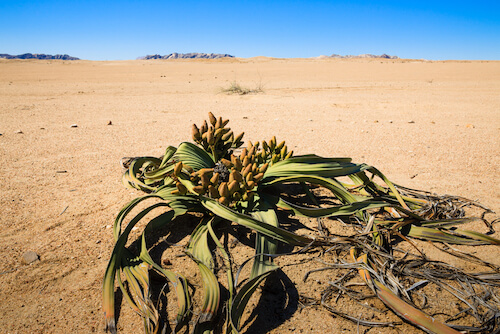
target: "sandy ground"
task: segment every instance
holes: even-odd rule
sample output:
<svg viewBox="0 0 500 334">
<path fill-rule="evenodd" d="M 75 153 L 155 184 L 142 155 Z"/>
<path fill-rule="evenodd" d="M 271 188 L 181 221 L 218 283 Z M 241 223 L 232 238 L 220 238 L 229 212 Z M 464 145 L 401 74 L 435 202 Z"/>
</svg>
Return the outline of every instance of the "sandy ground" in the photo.
<svg viewBox="0 0 500 334">
<path fill-rule="evenodd" d="M 209 111 L 231 120 L 230 125 L 235 131 L 245 131 L 247 140 L 269 139 L 274 134 L 298 154 L 314 153 L 325 156 L 350 156 L 355 161 L 376 166 L 394 182 L 410 187 L 476 199 L 500 213 L 500 190 L 498 180 L 500 169 L 500 62 L 431 62 L 400 60 L 330 60 L 254 58 L 210 61 L 0 61 L 0 163 L 2 167 L 0 201 L 0 332 L 5 333 L 102 333 L 104 328 L 101 306 L 101 282 L 113 244 L 110 226 L 121 207 L 140 193 L 122 187 L 119 161 L 122 156 L 162 155 L 165 148 L 190 139 L 190 127 L 193 122 L 200 124 Z M 295 301 L 258 309 L 263 316 L 247 326 L 248 332 L 299 333 L 357 333 L 357 326 L 313 307 L 301 310 Z M 311 266 L 287 266 L 281 278 L 286 289 L 296 294 L 316 294 L 321 288 L 312 286 L 336 277 L 334 271 L 317 275 L 304 286 L 301 278 Z M 124 304 L 118 322 L 121 333 L 141 333 L 141 319 Z M 499 248 L 483 246 L 468 249 L 488 261 L 500 265 Z M 240 96 L 221 93 L 232 81 L 252 89 L 260 87 L 264 92 Z M 392 329 L 371 329 L 370 333 L 412 333 L 418 330 L 401 324 Z M 28 266 L 21 262 L 23 252 L 36 251 L 41 260 Z M 484 226 L 476 225 L 477 230 L 485 232 Z"/>
</svg>

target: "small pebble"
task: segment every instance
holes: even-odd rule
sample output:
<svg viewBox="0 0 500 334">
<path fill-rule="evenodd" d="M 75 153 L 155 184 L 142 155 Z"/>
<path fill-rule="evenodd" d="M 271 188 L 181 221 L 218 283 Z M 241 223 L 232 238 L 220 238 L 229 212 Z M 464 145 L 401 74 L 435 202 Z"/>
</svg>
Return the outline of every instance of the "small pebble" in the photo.
<svg viewBox="0 0 500 334">
<path fill-rule="evenodd" d="M 412 120 L 407 122 L 410 124 L 412 124 L 416 122 Z"/>
<path fill-rule="evenodd" d="M 14 132 L 17 134 L 23 134 L 23 131 L 22 130 L 18 130 Z"/>
<path fill-rule="evenodd" d="M 79 126 L 77 124 L 73 124 L 69 127 L 73 128 L 77 128 Z"/>
<path fill-rule="evenodd" d="M 22 263 L 25 264 L 30 264 L 40 259 L 37 253 L 33 251 L 28 251 L 24 253 L 22 257 Z"/>
<path fill-rule="evenodd" d="M 107 125 L 113 125 L 112 121 L 110 120 Z"/>
<path fill-rule="evenodd" d="M 472 124 L 468 124 L 467 123 L 466 128 L 474 128 L 476 127 Z"/>
</svg>

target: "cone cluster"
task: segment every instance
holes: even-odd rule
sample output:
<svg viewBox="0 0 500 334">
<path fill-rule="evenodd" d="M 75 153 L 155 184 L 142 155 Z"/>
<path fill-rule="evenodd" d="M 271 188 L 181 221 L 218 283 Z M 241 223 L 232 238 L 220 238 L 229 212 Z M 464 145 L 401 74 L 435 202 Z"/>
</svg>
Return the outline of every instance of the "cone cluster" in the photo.
<svg viewBox="0 0 500 334">
<path fill-rule="evenodd" d="M 209 111 L 209 123 L 205 120 L 203 124 L 199 127 L 195 124 L 192 125 L 192 134 L 193 140 L 214 156 L 215 160 L 222 158 L 227 158 L 231 149 L 238 148 L 243 144 L 242 140 L 244 133 L 241 133 L 237 136 L 235 136 L 231 129 L 225 126 L 228 124 L 229 120 L 223 120 L 222 117 L 217 118 Z"/>
<path fill-rule="evenodd" d="M 244 148 L 241 155 L 255 156 L 255 160 L 260 164 L 264 163 L 268 163 L 271 165 L 279 161 L 288 159 L 293 155 L 293 151 L 288 151 L 288 148 L 284 140 L 278 144 L 274 135 L 269 141 L 262 141 L 262 145 L 258 142 L 254 143 L 250 142 L 247 144 L 247 148 Z"/>
<path fill-rule="evenodd" d="M 191 169 L 189 176 L 191 182 L 195 185 L 191 190 L 196 193 L 216 199 L 222 204 L 231 206 L 240 201 L 252 201 L 259 181 L 262 180 L 268 167 L 276 162 L 287 159 L 293 155 L 293 151 L 289 151 L 284 141 L 277 143 L 275 136 L 268 141 L 256 142 L 257 143 L 248 142 L 246 147 L 242 149 L 238 157 L 232 151 L 242 146 L 242 140 L 244 133 L 234 137 L 233 133 L 227 126 L 228 120 L 223 120 L 221 117 L 217 118 L 209 112 L 209 122 L 205 121 L 200 128 L 193 123 L 192 130 L 193 139 L 217 160 L 215 168 L 206 168 L 193 172 Z M 184 195 L 188 192 L 187 187 L 177 179 L 187 166 L 183 166 L 182 162 L 178 162 L 173 172 L 177 188 L 173 193 Z"/>
<path fill-rule="evenodd" d="M 265 172 L 269 165 L 268 163 L 264 164 L 259 167 L 254 159 L 249 158 L 242 162 L 240 158 L 231 154 L 231 160 L 225 159 L 221 159 L 220 163 L 228 173 L 226 177 L 225 173 L 221 171 L 221 167 L 207 168 L 199 170 L 190 174 L 190 181 L 194 184 L 193 191 L 198 194 L 207 196 L 214 199 L 225 205 L 229 205 L 239 201 L 252 201 L 257 184 L 263 177 Z M 176 182 L 177 189 L 175 193 L 182 194 L 186 194 L 189 190 L 179 181 Z M 182 162 L 179 162 L 180 167 L 179 174 L 182 169 Z"/>
</svg>

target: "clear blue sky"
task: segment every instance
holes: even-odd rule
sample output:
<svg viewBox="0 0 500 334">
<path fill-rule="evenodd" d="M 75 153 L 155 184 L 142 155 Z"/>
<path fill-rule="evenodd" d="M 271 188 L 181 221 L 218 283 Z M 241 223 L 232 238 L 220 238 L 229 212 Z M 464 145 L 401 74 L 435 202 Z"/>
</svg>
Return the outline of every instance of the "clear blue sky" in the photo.
<svg viewBox="0 0 500 334">
<path fill-rule="evenodd" d="M 64 53 L 84 59 L 101 60 L 133 59 L 148 54 L 168 54 L 174 52 L 228 53 L 240 57 L 266 56 L 275 57 L 310 57 L 334 54 L 386 53 L 404 58 L 447 59 L 477 59 L 500 60 L 500 1 L 391 1 L 258 1 L 174 1 L 128 0 L 122 1 L 38 0 L 28 1 L 18 0 L 8 1 L 0 0 L 0 53 L 19 54 L 28 52 L 53 54 Z"/>
</svg>

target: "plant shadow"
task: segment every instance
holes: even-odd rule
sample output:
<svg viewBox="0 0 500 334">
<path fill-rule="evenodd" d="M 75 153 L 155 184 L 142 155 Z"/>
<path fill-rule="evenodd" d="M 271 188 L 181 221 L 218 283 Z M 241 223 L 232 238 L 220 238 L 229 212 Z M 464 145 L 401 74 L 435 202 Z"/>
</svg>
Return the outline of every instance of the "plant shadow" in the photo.
<svg viewBox="0 0 500 334">
<path fill-rule="evenodd" d="M 286 321 L 291 318 L 298 308 L 299 294 L 294 284 L 282 270 L 276 270 L 278 271 L 269 277 L 261 289 L 262 291 L 259 302 L 241 328 L 248 327 L 245 333 L 252 334 L 266 333 L 278 327 Z"/>
<path fill-rule="evenodd" d="M 114 294 L 115 300 L 114 308 L 115 314 L 115 323 L 118 324 L 120 316 L 122 303 L 123 299 L 123 294 L 120 288 L 118 286 L 115 290 L 115 296 Z"/>
</svg>

